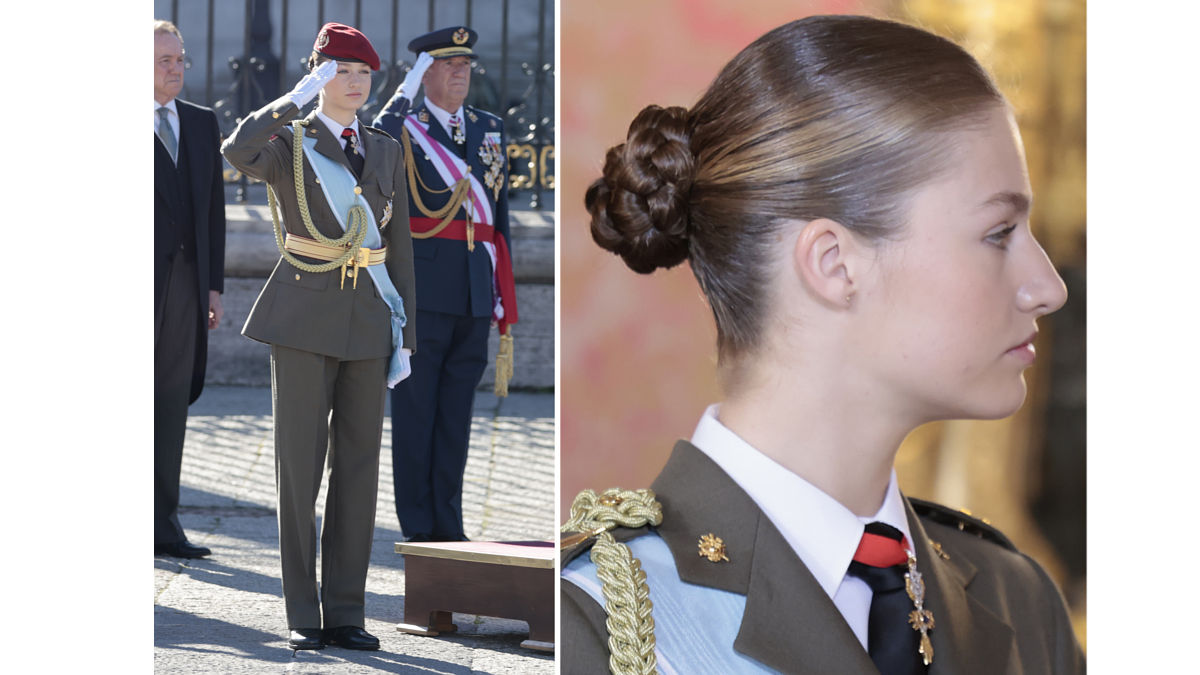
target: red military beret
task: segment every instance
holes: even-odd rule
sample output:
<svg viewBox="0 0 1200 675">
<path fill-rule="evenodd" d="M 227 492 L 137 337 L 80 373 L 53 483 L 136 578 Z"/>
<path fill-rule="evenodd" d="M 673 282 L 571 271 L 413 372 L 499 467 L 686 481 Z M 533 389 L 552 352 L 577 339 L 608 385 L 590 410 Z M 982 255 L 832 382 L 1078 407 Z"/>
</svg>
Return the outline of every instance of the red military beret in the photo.
<svg viewBox="0 0 1200 675">
<path fill-rule="evenodd" d="M 372 70 L 378 71 L 380 67 L 380 59 L 370 42 L 362 32 L 350 26 L 332 22 L 324 25 L 319 32 L 312 49 L 322 55 L 335 60 L 361 62 L 370 66 Z"/>
</svg>

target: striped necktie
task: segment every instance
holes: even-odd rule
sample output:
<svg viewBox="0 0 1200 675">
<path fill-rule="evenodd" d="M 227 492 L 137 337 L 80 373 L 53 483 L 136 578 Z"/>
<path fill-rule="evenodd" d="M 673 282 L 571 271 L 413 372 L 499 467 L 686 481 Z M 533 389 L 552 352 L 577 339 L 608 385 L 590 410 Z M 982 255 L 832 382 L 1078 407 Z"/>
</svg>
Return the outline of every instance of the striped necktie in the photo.
<svg viewBox="0 0 1200 675">
<path fill-rule="evenodd" d="M 906 592 L 905 575 L 908 570 L 908 554 L 903 534 L 892 526 L 879 522 L 872 522 L 866 526 L 861 542 L 849 567 L 848 573 L 865 581 L 873 592 L 868 619 L 868 651 L 872 660 L 882 673 L 889 675 L 918 675 L 926 672 L 919 649 L 922 635 L 909 625 L 908 617 L 914 606 Z"/>
<path fill-rule="evenodd" d="M 353 170 L 357 178 L 361 181 L 363 170 L 365 165 L 365 161 L 362 155 L 359 151 L 358 139 L 356 133 L 352 128 L 346 127 L 342 133 L 342 137 L 346 142 L 344 151 Z"/>
<path fill-rule="evenodd" d="M 165 106 L 160 106 L 156 111 L 160 119 L 158 134 L 171 157 L 173 162 L 177 162 L 177 140 L 169 119 L 170 110 Z"/>
</svg>

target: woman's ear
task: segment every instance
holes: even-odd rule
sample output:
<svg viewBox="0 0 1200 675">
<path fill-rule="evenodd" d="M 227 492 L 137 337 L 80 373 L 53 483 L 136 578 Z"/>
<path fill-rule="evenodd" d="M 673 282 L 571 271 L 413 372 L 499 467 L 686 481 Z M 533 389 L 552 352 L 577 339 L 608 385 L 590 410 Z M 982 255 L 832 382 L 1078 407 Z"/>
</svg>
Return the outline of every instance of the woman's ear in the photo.
<svg viewBox="0 0 1200 675">
<path fill-rule="evenodd" d="M 848 307 L 855 290 L 855 273 L 857 269 L 855 254 L 858 245 L 849 229 L 830 219 L 820 218 L 808 222 L 802 229 L 797 239 L 793 253 L 794 266 L 801 280 L 814 294 L 832 307 Z"/>
</svg>

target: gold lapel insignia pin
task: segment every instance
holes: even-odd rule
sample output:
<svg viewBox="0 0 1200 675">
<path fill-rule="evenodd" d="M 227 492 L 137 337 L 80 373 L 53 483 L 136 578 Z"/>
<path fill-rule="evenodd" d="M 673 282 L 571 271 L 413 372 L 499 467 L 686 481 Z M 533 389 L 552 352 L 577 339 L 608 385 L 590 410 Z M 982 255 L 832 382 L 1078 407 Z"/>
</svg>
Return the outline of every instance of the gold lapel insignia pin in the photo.
<svg viewBox="0 0 1200 675">
<path fill-rule="evenodd" d="M 698 544 L 699 552 L 699 557 L 705 557 L 711 562 L 730 561 L 726 554 L 726 548 L 723 540 L 712 533 L 709 533 L 700 537 Z"/>
<path fill-rule="evenodd" d="M 930 540 L 931 546 L 935 552 L 938 556 L 945 560 L 949 560 L 950 556 L 946 553 L 944 551 L 940 543 L 936 541 Z"/>
</svg>

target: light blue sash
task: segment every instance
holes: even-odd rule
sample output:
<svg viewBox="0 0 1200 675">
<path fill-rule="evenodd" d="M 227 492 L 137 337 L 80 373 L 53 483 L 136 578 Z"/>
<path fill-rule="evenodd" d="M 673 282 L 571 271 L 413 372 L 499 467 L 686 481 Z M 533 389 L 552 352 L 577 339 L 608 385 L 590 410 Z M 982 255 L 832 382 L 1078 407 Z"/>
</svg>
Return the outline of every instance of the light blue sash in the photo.
<svg viewBox="0 0 1200 675">
<path fill-rule="evenodd" d="M 626 542 L 634 557 L 641 561 L 652 601 L 658 670 L 665 675 L 723 675 L 748 673 L 761 674 L 778 672 L 734 650 L 733 645 L 743 620 L 746 597 L 736 593 L 687 583 L 680 579 L 670 550 L 660 537 L 651 533 Z M 563 582 L 574 584 L 586 592 L 603 607 L 605 603 L 595 567 L 588 554 L 584 554 L 571 561 L 562 571 Z"/>
<path fill-rule="evenodd" d="M 346 220 L 351 208 L 357 204 L 362 207 L 368 217 L 367 232 L 362 245 L 372 249 L 381 248 L 382 240 L 371 209 L 365 198 L 353 191 L 358 183 L 352 172 L 343 165 L 315 151 L 316 139 L 305 135 L 303 139 L 304 153 L 317 176 L 321 188 L 342 230 L 346 230 Z M 411 374 L 409 356 L 401 351 L 403 346 L 402 329 L 407 322 L 402 299 L 393 284 L 384 264 L 378 264 L 365 267 L 380 294 L 390 310 L 393 352 L 390 360 L 386 385 L 391 388 Z"/>
</svg>

